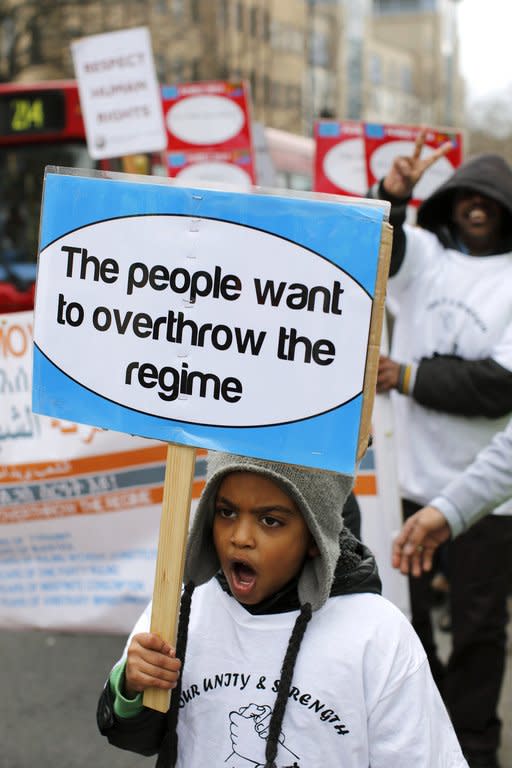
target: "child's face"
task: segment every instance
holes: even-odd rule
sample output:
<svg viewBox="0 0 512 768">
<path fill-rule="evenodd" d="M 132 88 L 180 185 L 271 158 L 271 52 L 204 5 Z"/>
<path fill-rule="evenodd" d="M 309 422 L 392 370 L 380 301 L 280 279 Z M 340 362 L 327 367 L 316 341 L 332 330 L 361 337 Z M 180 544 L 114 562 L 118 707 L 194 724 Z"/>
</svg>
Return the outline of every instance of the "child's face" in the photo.
<svg viewBox="0 0 512 768">
<path fill-rule="evenodd" d="M 299 510 L 291 498 L 272 481 L 255 473 L 245 472 L 236 472 L 226 476 L 218 489 L 213 527 L 214 542 L 221 566 L 233 595 L 240 603 L 254 605 L 275 593 L 300 572 L 305 558 L 317 556 L 318 550 Z"/>
</svg>

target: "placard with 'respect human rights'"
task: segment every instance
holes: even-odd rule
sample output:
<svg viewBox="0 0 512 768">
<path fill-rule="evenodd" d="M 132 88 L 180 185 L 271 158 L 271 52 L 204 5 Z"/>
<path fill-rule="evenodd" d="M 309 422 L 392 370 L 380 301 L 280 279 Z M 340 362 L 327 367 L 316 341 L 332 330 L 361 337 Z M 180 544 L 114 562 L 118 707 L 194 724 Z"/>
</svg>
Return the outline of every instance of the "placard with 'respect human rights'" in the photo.
<svg viewBox="0 0 512 768">
<path fill-rule="evenodd" d="M 156 152 L 165 148 L 167 140 L 163 117 L 161 96 L 155 70 L 149 30 L 143 26 L 85 37 L 72 42 L 71 49 L 80 96 L 89 154 L 96 159 L 116 157 L 144 152 Z"/>
<path fill-rule="evenodd" d="M 33 406 L 35 412 L 169 442 L 255 456 L 336 471 L 353 472 L 357 453 L 372 315 L 387 205 L 329 198 L 182 188 L 169 181 L 118 174 L 81 175 L 72 169 L 47 169 L 44 187 L 35 316 Z"/>
</svg>

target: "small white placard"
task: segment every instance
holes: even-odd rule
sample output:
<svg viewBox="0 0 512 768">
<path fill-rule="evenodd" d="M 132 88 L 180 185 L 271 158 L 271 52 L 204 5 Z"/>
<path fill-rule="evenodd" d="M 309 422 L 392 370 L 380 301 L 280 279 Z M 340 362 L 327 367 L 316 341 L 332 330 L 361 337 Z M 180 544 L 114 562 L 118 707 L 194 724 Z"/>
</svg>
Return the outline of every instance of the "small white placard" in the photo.
<svg viewBox="0 0 512 768">
<path fill-rule="evenodd" d="M 72 43 L 71 48 L 84 120 L 88 150 L 92 158 L 97 159 L 164 150 L 167 143 L 160 90 L 155 71 L 149 31 L 143 27 L 86 37 Z"/>
</svg>

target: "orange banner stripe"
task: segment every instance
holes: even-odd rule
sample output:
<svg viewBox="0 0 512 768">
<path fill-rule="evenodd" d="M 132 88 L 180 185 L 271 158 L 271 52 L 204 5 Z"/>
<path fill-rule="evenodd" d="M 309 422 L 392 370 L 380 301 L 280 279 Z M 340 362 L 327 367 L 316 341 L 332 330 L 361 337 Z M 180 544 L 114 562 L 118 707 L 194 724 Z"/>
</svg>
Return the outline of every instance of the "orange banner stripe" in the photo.
<svg viewBox="0 0 512 768">
<path fill-rule="evenodd" d="M 87 457 L 68 460 L 64 458 L 49 462 L 42 462 L 4 466 L 0 474 L 0 483 L 27 482 L 43 482 L 50 479 L 99 472 L 105 473 L 111 470 L 155 463 L 165 463 L 167 447 L 165 443 L 161 445 L 129 451 L 109 453 Z M 207 451 L 203 449 L 197 449 L 197 456 L 206 456 Z"/>
<path fill-rule="evenodd" d="M 373 496 L 377 495 L 377 490 L 376 475 L 358 475 L 355 481 L 354 490 L 355 495 L 369 495 Z"/>
<path fill-rule="evenodd" d="M 150 506 L 162 503 L 163 495 L 163 485 L 150 487 L 137 487 L 119 492 L 90 496 L 78 499 L 60 500 L 56 502 L 38 502 L 30 504 L 3 506 L 0 510 L 0 524 L 11 524 L 22 523 L 36 520 L 51 519 L 81 515 L 92 515 L 116 512 L 121 512 L 138 507 Z M 194 480 L 191 496 L 194 500 L 198 499 L 204 486 L 204 480 Z"/>
</svg>

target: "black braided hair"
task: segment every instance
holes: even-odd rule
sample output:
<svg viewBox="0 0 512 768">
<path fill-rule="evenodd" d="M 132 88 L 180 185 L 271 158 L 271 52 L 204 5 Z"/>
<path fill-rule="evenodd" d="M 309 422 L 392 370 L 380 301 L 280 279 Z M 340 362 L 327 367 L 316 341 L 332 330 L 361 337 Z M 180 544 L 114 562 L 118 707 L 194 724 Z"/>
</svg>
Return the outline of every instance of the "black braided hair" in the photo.
<svg viewBox="0 0 512 768">
<path fill-rule="evenodd" d="M 177 758 L 177 747 L 178 743 L 177 728 L 179 705 L 182 687 L 182 678 L 186 652 L 192 595 L 195 588 L 194 582 L 190 581 L 185 586 L 181 597 L 176 644 L 176 657 L 182 661 L 181 672 L 176 686 L 172 691 L 167 720 L 168 725 L 165 741 L 167 742 L 160 751 L 156 768 L 164 768 L 164 760 L 170 768 L 175 766 Z"/>
<path fill-rule="evenodd" d="M 300 613 L 297 618 L 289 640 L 281 671 L 278 691 L 270 721 L 265 756 L 266 761 L 265 768 L 276 768 L 275 763 L 278 747 L 278 740 L 281 732 L 282 724 L 291 686 L 294 668 L 298 654 L 307 625 L 312 615 L 311 603 L 305 603 L 301 608 Z"/>
</svg>

